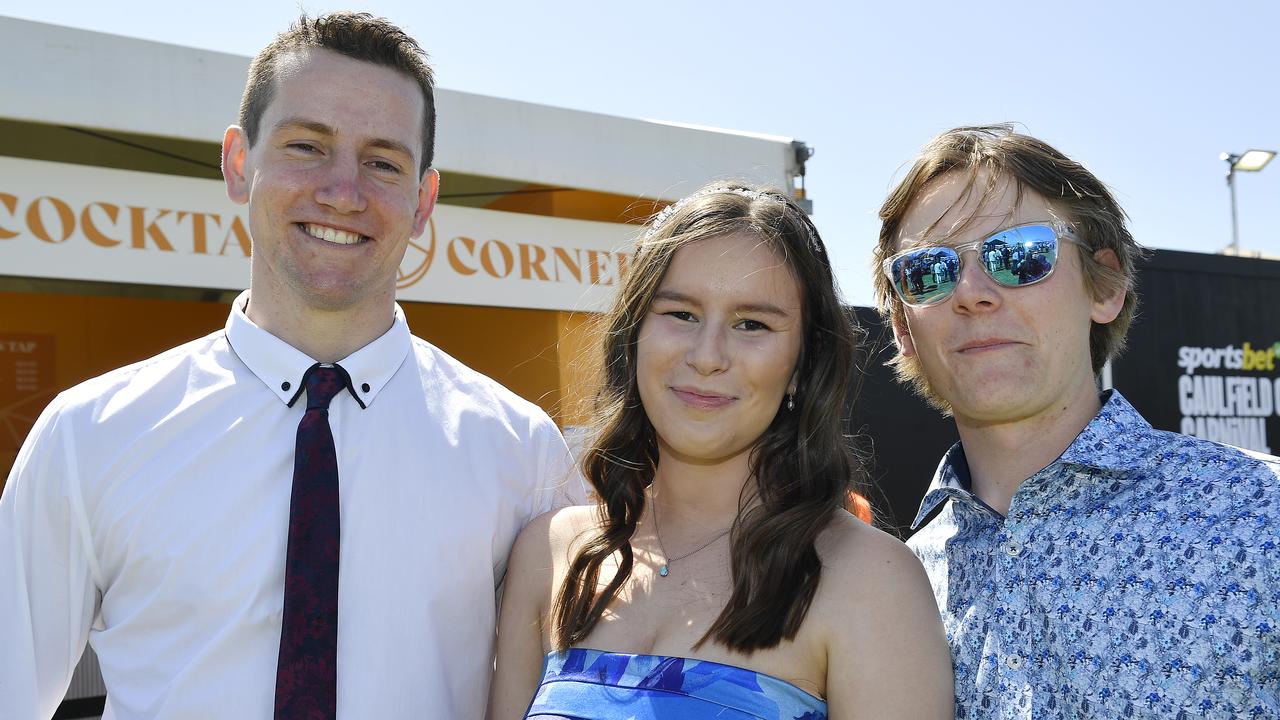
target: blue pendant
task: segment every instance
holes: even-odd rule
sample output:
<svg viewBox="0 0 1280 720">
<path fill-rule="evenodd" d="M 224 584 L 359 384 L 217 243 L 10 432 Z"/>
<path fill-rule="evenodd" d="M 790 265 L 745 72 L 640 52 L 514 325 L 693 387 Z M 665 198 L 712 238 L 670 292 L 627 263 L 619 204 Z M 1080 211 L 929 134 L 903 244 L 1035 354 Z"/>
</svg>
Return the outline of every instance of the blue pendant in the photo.
<svg viewBox="0 0 1280 720">
<path fill-rule="evenodd" d="M 668 566 L 664 563 L 659 569 L 659 575 L 663 577 L 668 576 L 669 572 Z"/>
</svg>

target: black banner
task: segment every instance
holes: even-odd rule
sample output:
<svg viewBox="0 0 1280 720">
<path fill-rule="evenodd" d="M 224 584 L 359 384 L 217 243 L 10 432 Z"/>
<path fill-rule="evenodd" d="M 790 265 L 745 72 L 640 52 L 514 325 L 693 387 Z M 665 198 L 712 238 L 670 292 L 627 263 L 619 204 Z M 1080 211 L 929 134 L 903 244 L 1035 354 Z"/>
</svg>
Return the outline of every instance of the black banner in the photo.
<svg viewBox="0 0 1280 720">
<path fill-rule="evenodd" d="M 1139 271 L 1140 315 L 1129 334 L 1129 349 L 1113 363 L 1112 382 L 1155 427 L 1275 455 L 1280 447 L 1280 262 L 1264 260 L 1159 250 Z"/>
<path fill-rule="evenodd" d="M 932 408 L 895 379 L 886 363 L 896 352 L 891 329 L 873 308 L 853 307 L 856 318 L 868 333 L 855 372 L 854 390 L 856 399 L 851 407 L 849 429 L 863 458 L 869 486 L 865 492 L 873 507 L 878 525 L 906 537 L 921 500 L 944 453 L 958 438 L 953 421 Z"/>
</svg>

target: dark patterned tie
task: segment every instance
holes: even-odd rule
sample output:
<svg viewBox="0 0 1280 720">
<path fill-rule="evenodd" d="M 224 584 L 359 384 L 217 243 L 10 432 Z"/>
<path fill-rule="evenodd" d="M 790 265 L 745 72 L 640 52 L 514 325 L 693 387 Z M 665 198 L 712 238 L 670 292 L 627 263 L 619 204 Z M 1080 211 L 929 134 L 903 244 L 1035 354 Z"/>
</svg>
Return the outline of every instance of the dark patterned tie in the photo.
<svg viewBox="0 0 1280 720">
<path fill-rule="evenodd" d="M 328 407 L 333 397 L 344 388 L 346 375 L 337 366 L 316 364 L 304 379 L 308 407 L 298 427 L 287 547 L 283 619 L 277 673 L 274 717 L 278 720 L 332 720 L 336 713 L 336 668 L 340 531 L 338 474 L 334 442 L 328 420 Z"/>
</svg>

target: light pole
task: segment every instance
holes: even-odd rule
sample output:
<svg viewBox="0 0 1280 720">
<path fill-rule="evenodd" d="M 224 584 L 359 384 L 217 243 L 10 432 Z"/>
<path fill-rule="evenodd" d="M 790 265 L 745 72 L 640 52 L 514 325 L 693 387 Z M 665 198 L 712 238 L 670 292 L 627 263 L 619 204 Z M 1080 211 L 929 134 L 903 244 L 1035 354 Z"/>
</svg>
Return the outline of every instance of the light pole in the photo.
<svg viewBox="0 0 1280 720">
<path fill-rule="evenodd" d="M 1225 152 L 1220 155 L 1220 159 L 1226 161 L 1229 167 L 1226 176 L 1226 181 L 1229 188 L 1231 201 L 1232 237 L 1231 247 L 1233 254 L 1239 255 L 1240 251 L 1238 232 L 1236 194 L 1234 180 L 1235 171 L 1252 172 L 1261 171 L 1276 155 L 1275 151 L 1251 149 L 1242 154 L 1230 153 Z"/>
</svg>

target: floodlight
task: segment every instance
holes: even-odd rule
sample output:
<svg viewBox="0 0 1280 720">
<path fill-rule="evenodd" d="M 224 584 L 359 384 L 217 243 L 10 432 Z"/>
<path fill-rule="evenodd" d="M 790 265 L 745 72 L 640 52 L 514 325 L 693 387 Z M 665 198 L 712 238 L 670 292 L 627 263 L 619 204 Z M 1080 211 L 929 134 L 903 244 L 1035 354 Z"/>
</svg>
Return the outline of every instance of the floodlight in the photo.
<svg viewBox="0 0 1280 720">
<path fill-rule="evenodd" d="M 1262 170 L 1275 156 L 1277 152 L 1266 150 L 1261 150 L 1251 149 L 1240 155 L 1233 163 L 1233 169 L 1238 171 L 1255 172 Z"/>
</svg>

